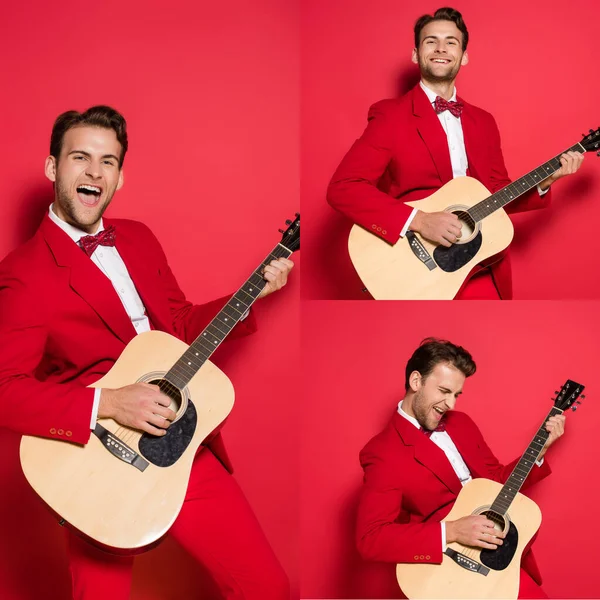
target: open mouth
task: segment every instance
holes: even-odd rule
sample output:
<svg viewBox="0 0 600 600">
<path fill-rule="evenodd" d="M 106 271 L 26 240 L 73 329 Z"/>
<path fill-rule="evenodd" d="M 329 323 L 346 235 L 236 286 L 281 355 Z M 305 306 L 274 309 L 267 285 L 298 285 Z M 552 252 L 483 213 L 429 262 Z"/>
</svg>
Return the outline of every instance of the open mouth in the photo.
<svg viewBox="0 0 600 600">
<path fill-rule="evenodd" d="M 437 407 L 434 406 L 433 409 L 436 417 L 439 421 L 441 419 L 445 412 Z"/>
<path fill-rule="evenodd" d="M 102 189 L 97 186 L 86 184 L 84 184 L 77 187 L 77 194 L 80 201 L 86 206 L 95 206 L 99 201 L 102 193 Z"/>
<path fill-rule="evenodd" d="M 449 64 L 450 62 L 450 60 L 446 59 L 436 58 L 431 61 L 437 64 Z"/>
</svg>

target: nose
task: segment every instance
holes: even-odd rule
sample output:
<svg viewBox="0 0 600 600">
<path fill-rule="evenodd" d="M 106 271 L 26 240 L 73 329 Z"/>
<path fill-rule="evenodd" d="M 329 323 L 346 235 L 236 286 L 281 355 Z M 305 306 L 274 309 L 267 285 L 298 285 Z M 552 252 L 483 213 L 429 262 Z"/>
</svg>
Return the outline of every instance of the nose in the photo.
<svg viewBox="0 0 600 600">
<path fill-rule="evenodd" d="M 456 397 L 452 395 L 449 395 L 445 400 L 445 404 L 446 404 L 449 410 L 453 410 L 455 408 L 456 402 Z"/>
<path fill-rule="evenodd" d="M 94 179 L 101 177 L 101 167 L 99 161 L 91 160 L 88 164 L 86 170 L 86 175 Z"/>
</svg>

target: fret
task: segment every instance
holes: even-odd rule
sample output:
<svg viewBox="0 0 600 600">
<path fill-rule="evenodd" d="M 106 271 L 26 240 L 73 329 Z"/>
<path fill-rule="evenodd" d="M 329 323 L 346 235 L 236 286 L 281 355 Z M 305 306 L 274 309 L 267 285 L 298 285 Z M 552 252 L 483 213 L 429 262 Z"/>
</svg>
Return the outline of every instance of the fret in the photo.
<svg viewBox="0 0 600 600">
<path fill-rule="evenodd" d="M 289 249 L 279 243 L 252 273 L 246 281 L 236 292 L 178 360 L 163 378 L 178 389 L 183 389 L 192 378 L 218 347 L 257 299 L 267 283 L 262 276 L 263 269 L 273 260 L 283 257 L 288 258 L 292 253 Z"/>
</svg>

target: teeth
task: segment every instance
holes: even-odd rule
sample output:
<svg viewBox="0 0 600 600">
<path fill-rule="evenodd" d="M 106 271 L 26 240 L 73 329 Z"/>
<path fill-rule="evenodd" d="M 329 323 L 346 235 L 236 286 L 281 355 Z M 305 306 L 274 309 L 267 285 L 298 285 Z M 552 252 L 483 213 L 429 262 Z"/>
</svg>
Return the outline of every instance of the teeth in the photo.
<svg viewBox="0 0 600 600">
<path fill-rule="evenodd" d="M 443 414 L 443 411 L 436 407 L 434 407 L 434 410 L 437 410 L 435 411 L 441 414 Z"/>
<path fill-rule="evenodd" d="M 98 187 L 84 184 L 84 185 L 79 186 L 78 189 L 85 189 L 91 191 L 95 193 L 101 193 L 101 189 Z"/>
<path fill-rule="evenodd" d="M 450 61 L 440 59 L 434 59 L 433 62 L 437 62 L 440 63 L 445 64 Z"/>
</svg>

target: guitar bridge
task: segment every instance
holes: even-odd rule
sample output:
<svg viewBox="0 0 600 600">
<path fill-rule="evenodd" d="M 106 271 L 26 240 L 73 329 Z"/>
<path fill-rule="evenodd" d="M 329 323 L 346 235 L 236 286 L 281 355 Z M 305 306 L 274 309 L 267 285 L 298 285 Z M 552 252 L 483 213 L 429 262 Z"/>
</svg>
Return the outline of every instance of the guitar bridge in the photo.
<svg viewBox="0 0 600 600">
<path fill-rule="evenodd" d="M 438 267 L 432 257 L 426 249 L 413 231 L 406 231 L 406 237 L 409 243 L 410 248 L 417 258 L 427 266 L 430 271 Z"/>
<path fill-rule="evenodd" d="M 105 448 L 116 457 L 125 462 L 133 466 L 142 472 L 146 469 L 149 464 L 147 461 L 108 430 L 98 423 L 93 432 L 100 440 Z"/>
<path fill-rule="evenodd" d="M 490 569 L 478 562 L 456 551 L 451 548 L 447 548 L 444 553 L 448 556 L 458 565 L 473 573 L 479 573 L 485 576 L 489 573 Z"/>
</svg>

